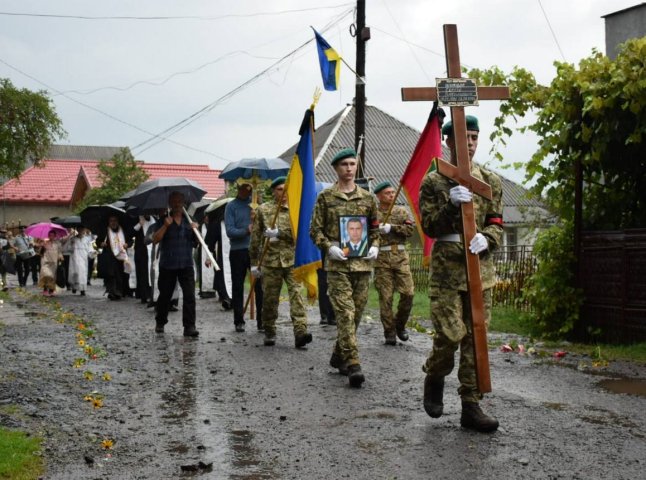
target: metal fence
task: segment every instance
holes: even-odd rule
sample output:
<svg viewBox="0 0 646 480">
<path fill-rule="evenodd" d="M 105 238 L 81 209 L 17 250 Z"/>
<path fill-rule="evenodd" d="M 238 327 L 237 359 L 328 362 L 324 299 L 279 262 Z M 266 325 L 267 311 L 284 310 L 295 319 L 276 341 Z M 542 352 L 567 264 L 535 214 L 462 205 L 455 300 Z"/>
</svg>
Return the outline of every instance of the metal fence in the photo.
<svg viewBox="0 0 646 480">
<path fill-rule="evenodd" d="M 501 247 L 494 252 L 494 260 L 496 267 L 496 284 L 493 291 L 493 305 L 504 305 L 524 310 L 528 310 L 532 307 L 522 300 L 522 291 L 528 279 L 536 271 L 536 260 L 533 255 L 531 246 L 521 245 Z M 423 248 L 410 248 L 409 252 L 411 270 L 417 292 L 428 291 L 430 283 L 429 268 L 423 266 Z"/>
</svg>

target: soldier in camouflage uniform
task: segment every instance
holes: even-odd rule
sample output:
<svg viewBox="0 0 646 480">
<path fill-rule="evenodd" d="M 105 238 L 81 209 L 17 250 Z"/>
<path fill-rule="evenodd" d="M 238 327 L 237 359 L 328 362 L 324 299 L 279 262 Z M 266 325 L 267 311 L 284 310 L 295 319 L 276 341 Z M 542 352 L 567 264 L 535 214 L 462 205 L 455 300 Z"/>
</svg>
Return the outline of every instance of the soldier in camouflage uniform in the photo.
<svg viewBox="0 0 646 480">
<path fill-rule="evenodd" d="M 431 318 L 436 332 L 432 350 L 423 368 L 426 375 L 424 386 L 424 408 L 431 417 L 440 417 L 443 412 L 443 399 L 444 377 L 454 369 L 454 352 L 460 347 L 460 360 L 458 374 L 460 385 L 458 392 L 462 401 L 461 426 L 483 432 L 490 432 L 497 429 L 498 421 L 482 412 L 478 403 L 483 396 L 477 389 L 469 295 L 467 291 L 466 269 L 462 236 L 461 203 L 473 202 L 478 232 L 469 244 L 469 253 L 480 255 L 480 264 L 487 326 L 491 315 L 491 289 L 494 285 L 494 266 L 491 253 L 501 244 L 503 231 L 502 210 L 502 189 L 500 177 L 472 162 L 478 144 L 479 126 L 476 118 L 470 115 L 466 118 L 467 128 L 467 143 L 472 175 L 490 185 L 492 190 L 492 200 L 487 200 L 435 171 L 428 174 L 420 188 L 420 207 L 423 231 L 430 237 L 436 239 L 433 249 L 431 264 Z M 452 123 L 448 122 L 443 128 L 442 132 L 451 151 L 451 162 L 456 163 L 456 152 Z"/>
<path fill-rule="evenodd" d="M 257 279 L 260 275 L 262 280 L 263 296 L 262 325 L 265 331 L 264 345 L 271 346 L 275 345 L 276 329 L 276 321 L 278 314 L 279 296 L 284 281 L 287 286 L 290 305 L 290 316 L 292 321 L 296 348 L 301 348 L 312 341 L 312 334 L 307 332 L 307 319 L 299 284 L 293 278 L 293 268 L 295 256 L 295 244 L 291 227 L 286 195 L 283 195 L 286 177 L 282 176 L 274 180 L 271 185 L 274 201 L 263 204 L 257 210 L 251 233 L 250 250 L 251 272 Z M 268 248 L 260 266 L 259 263 L 266 237 L 268 241 Z M 276 206 L 282 202 L 275 225 L 271 226 L 275 216 Z"/>
<path fill-rule="evenodd" d="M 390 206 L 395 200 L 395 190 L 389 181 L 385 181 L 378 184 L 373 191 L 376 195 L 379 203 L 378 213 L 380 237 L 380 252 L 374 266 L 374 283 L 379 295 L 381 321 L 384 329 L 385 343 L 389 345 L 397 345 L 397 337 L 402 341 L 407 341 L 409 337 L 405 327 L 413 304 L 414 286 L 409 261 L 409 257 L 405 247 L 406 240 L 411 237 L 414 231 L 414 224 L 407 210 L 400 206 L 393 206 L 392 211 L 387 223 L 383 223 Z M 393 299 L 395 291 L 399 293 L 399 301 L 396 315 L 393 315 Z"/>
<path fill-rule="evenodd" d="M 314 243 L 323 251 L 327 252 L 324 266 L 328 274 L 328 293 L 336 316 L 337 326 L 337 339 L 330 362 L 331 366 L 339 369 L 340 373 L 348 374 L 350 387 L 360 388 L 365 379 L 360 366 L 356 336 L 356 332 L 365 306 L 367 302 L 370 274 L 379 252 L 377 205 L 372 195 L 356 185 L 354 180 L 357 168 L 356 152 L 351 149 L 344 149 L 336 154 L 331 163 L 336 172 L 338 180 L 334 185 L 319 194 L 314 210 L 310 228 L 310 235 Z M 365 216 L 369 227 L 368 240 L 370 246 L 367 256 L 348 258 L 340 247 L 339 217 L 343 215 Z"/>
</svg>

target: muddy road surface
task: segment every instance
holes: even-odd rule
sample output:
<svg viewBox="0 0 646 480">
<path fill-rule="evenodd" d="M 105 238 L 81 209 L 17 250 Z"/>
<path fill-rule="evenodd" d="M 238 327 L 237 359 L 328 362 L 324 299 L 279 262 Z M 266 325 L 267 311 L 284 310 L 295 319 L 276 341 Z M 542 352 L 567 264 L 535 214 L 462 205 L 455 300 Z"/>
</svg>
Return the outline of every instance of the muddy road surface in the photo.
<svg viewBox="0 0 646 480">
<path fill-rule="evenodd" d="M 295 350 L 292 332 L 283 310 L 275 347 L 263 347 L 263 337 L 249 321 L 245 333 L 234 333 L 232 313 L 224 311 L 215 300 L 197 299 L 199 339 L 182 337 L 181 312 L 171 313 L 165 334 L 154 334 L 153 312 L 133 299 L 112 302 L 101 296 L 102 288 L 93 285 L 85 298 L 64 291 L 53 299 L 41 299 L 33 289 L 10 291 L 12 299 L 0 307 L 0 425 L 21 428 L 42 436 L 47 479 L 438 479 L 646 479 L 646 367 L 622 362 L 594 366 L 591 359 L 570 354 L 561 359 L 505 353 L 492 346 L 490 351 L 493 391 L 482 403 L 483 410 L 499 418 L 501 427 L 495 434 L 481 434 L 461 429 L 456 372 L 447 378 L 444 417 L 431 420 L 422 409 L 423 362 L 433 343 L 429 335 L 413 332 L 410 341 L 394 347 L 384 345 L 380 325 L 368 317 L 359 329 L 360 354 L 366 381 L 361 389 L 349 389 L 346 379 L 328 365 L 336 327 L 318 325 L 317 309 L 310 309 L 309 328 L 315 339 L 306 349 Z"/>
</svg>

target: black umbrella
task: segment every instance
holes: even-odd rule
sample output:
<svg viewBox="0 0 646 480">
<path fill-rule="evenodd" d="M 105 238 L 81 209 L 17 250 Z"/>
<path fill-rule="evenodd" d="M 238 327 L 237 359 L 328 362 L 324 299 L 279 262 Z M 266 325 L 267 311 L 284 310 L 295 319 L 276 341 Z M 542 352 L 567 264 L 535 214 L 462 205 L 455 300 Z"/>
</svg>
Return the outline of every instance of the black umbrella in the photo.
<svg viewBox="0 0 646 480">
<path fill-rule="evenodd" d="M 206 192 L 197 182 L 181 177 L 167 177 L 152 180 L 142 183 L 126 201 L 126 205 L 129 207 L 133 206 L 138 207 L 143 211 L 147 211 L 167 208 L 170 194 L 174 192 L 179 192 L 184 195 L 186 205 L 201 200 Z"/>
<path fill-rule="evenodd" d="M 206 208 L 211 204 L 211 200 L 199 200 L 201 201 L 191 203 L 187 210 L 188 214 L 198 223 L 203 223 Z"/>
<path fill-rule="evenodd" d="M 88 228 L 99 237 L 105 236 L 107 232 L 108 221 L 111 216 L 116 216 L 124 232 L 129 232 L 136 222 L 136 220 L 128 215 L 122 208 L 117 207 L 111 204 L 105 205 L 90 205 L 80 212 L 80 217 L 82 225 Z"/>
<path fill-rule="evenodd" d="M 66 228 L 81 228 L 82 224 L 80 216 L 72 215 L 74 216 L 58 217 L 53 217 L 50 219 L 52 222 L 62 226 Z"/>
</svg>

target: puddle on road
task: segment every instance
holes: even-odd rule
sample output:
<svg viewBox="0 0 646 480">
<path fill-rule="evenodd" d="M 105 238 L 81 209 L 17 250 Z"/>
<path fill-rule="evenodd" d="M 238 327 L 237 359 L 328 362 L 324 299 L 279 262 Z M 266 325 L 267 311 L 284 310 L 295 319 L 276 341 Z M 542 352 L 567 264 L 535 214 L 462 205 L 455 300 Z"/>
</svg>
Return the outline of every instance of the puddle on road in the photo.
<svg viewBox="0 0 646 480">
<path fill-rule="evenodd" d="M 598 382 L 598 386 L 612 393 L 617 393 L 635 395 L 643 397 L 646 397 L 646 381 L 637 379 L 610 379 Z"/>
</svg>

